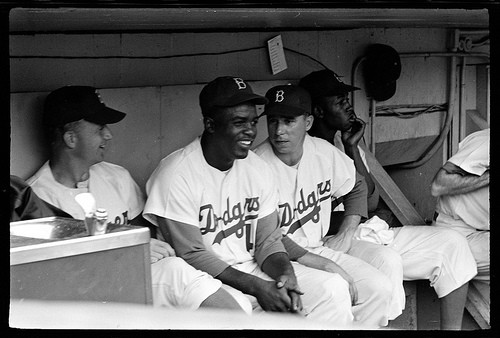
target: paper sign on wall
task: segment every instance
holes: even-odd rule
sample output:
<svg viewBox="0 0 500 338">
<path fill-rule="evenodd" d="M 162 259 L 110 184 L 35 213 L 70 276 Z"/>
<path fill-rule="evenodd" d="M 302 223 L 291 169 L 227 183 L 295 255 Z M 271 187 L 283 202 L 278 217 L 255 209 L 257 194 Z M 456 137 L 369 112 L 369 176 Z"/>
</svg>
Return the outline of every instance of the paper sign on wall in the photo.
<svg viewBox="0 0 500 338">
<path fill-rule="evenodd" d="M 287 65 L 284 53 L 283 45 L 281 35 L 279 35 L 269 40 L 268 41 L 268 48 L 269 54 L 272 70 L 273 75 L 274 75 L 286 69 L 287 69 Z"/>
</svg>

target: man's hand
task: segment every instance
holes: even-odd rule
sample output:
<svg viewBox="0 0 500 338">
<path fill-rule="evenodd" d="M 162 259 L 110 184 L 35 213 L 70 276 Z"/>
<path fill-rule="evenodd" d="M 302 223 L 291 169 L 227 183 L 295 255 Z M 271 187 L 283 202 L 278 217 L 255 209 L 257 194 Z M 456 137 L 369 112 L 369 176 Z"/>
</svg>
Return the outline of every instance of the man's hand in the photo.
<svg viewBox="0 0 500 338">
<path fill-rule="evenodd" d="M 326 264 L 324 270 L 327 271 L 340 274 L 342 278 L 348 282 L 349 286 L 349 290 L 351 297 L 351 304 L 353 305 L 357 304 L 358 298 L 358 292 L 353 278 L 348 273 L 335 263 L 331 261 Z"/>
<path fill-rule="evenodd" d="M 175 251 L 168 243 L 152 238 L 150 240 L 150 255 L 151 263 L 155 263 L 162 259 L 166 257 L 171 257 L 175 256 Z"/>
<path fill-rule="evenodd" d="M 257 299 L 259 304 L 265 311 L 282 312 L 292 312 L 292 299 L 290 293 L 286 287 L 287 281 L 270 281 L 262 280 L 259 284 L 256 291 L 254 295 Z M 279 283 L 282 287 L 277 287 Z M 303 305 L 299 302 L 300 306 Z M 282 286 L 281 283 L 285 283 Z"/>
<path fill-rule="evenodd" d="M 302 313 L 303 307 L 300 296 L 304 293 L 299 289 L 295 275 L 280 275 L 276 281 L 276 286 L 278 289 L 285 288 L 291 300 L 291 305 L 289 311 L 293 313 Z"/>
<path fill-rule="evenodd" d="M 357 147 L 359 142 L 363 136 L 366 125 L 364 121 L 357 117 L 356 117 L 352 124 L 351 128 L 349 130 L 342 132 L 341 137 L 344 147 L 348 148 Z"/>
<path fill-rule="evenodd" d="M 335 235 L 328 237 L 324 243 L 324 247 L 325 246 L 333 250 L 338 251 L 345 253 L 351 248 L 352 240 L 352 239 L 354 235 L 354 230 L 348 229 L 346 231 L 340 232 Z"/>
</svg>

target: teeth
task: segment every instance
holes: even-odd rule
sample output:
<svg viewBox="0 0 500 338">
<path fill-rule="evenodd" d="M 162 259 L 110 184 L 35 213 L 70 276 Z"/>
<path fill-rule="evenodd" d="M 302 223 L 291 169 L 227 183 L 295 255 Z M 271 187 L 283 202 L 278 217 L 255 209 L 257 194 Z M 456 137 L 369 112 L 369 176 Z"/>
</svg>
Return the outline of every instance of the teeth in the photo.
<svg viewBox="0 0 500 338">
<path fill-rule="evenodd" d="M 239 141 L 242 143 L 246 145 L 250 145 L 251 143 L 251 141 Z"/>
</svg>

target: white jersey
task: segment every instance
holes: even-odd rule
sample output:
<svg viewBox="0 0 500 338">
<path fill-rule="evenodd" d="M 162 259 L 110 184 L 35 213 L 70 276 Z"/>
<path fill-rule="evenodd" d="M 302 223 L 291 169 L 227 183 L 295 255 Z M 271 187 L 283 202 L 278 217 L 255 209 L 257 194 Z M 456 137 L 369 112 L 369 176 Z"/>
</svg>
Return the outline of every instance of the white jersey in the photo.
<svg viewBox="0 0 500 338">
<path fill-rule="evenodd" d="M 187 146 L 171 154 L 162 160 L 147 182 L 146 187 L 148 197 L 143 216 L 158 227 L 156 216 L 199 227 L 206 248 L 230 265 L 254 261 L 257 221 L 277 210 L 277 196 L 272 174 L 266 164 L 256 155 L 250 151 L 245 159 L 235 160 L 231 169 L 223 172 L 209 165 L 204 158 L 199 137 Z"/>
<path fill-rule="evenodd" d="M 85 219 L 84 211 L 74 198 L 80 193 L 89 192 L 94 196 L 97 208 L 105 208 L 108 213 L 108 221 L 119 224 L 126 224 L 140 214 L 144 206 L 144 198 L 140 189 L 127 170 L 120 166 L 106 162 L 100 162 L 90 167 L 89 172 L 89 180 L 79 183 L 77 188 L 70 188 L 63 185 L 55 180 L 48 162 L 46 162 L 27 182 L 39 197 L 66 212 L 76 219 Z"/>
<path fill-rule="evenodd" d="M 278 185 L 279 195 L 279 216 L 282 233 L 290 237 L 298 244 L 306 248 L 313 248 L 323 245 L 321 239 L 327 234 L 330 224 L 331 203 L 332 199 L 341 197 L 352 190 L 356 181 L 356 171 L 353 161 L 346 155 L 325 140 L 306 135 L 303 146 L 303 155 L 297 168 L 291 167 L 282 162 L 274 153 L 268 139 L 258 146 L 255 152 L 272 167 Z"/>
<path fill-rule="evenodd" d="M 489 207 L 489 185 L 468 193 L 452 195 L 444 195 L 439 197 L 437 203 L 437 210 L 439 214 L 443 213 L 457 220 L 461 220 L 466 224 L 476 229 L 483 230 L 490 230 L 489 219 L 490 212 Z M 473 133 L 460 142 L 458 152 L 448 160 L 468 173 L 479 176 L 489 169 L 490 163 L 490 128 Z"/>
</svg>

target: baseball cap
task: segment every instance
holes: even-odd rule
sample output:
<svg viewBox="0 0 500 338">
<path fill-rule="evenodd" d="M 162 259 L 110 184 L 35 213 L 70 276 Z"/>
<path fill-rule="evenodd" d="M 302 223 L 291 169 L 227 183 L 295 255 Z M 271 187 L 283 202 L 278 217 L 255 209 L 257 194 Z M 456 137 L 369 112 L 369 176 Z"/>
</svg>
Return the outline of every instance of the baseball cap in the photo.
<svg viewBox="0 0 500 338">
<path fill-rule="evenodd" d="M 265 95 L 269 102 L 265 107 L 264 111 L 261 115 L 266 115 L 270 116 L 274 115 L 287 116 L 293 117 L 305 114 L 311 114 L 311 98 L 309 93 L 304 88 L 293 85 L 280 85 L 270 88 Z"/>
<path fill-rule="evenodd" d="M 244 103 L 249 101 L 254 103 L 263 105 L 268 102 L 265 97 L 255 94 L 249 84 L 239 77 L 227 76 L 223 76 L 215 79 L 210 82 L 204 87 L 200 93 L 199 100 L 200 106 L 202 110 L 202 114 L 205 115 L 211 111 L 215 107 L 229 107 Z"/>
<path fill-rule="evenodd" d="M 101 100 L 94 87 L 86 86 L 65 86 L 51 92 L 45 100 L 43 120 L 45 125 L 52 126 L 60 126 L 70 122 L 78 121 L 82 119 L 100 125 L 116 123 L 123 119 L 127 114 L 107 107 Z"/>
<path fill-rule="evenodd" d="M 299 81 L 299 85 L 307 90 L 310 94 L 312 98 L 331 96 L 345 94 L 352 91 L 359 90 L 360 88 L 345 84 L 341 80 L 337 74 L 331 70 L 327 69 L 312 72 L 304 77 Z"/>
<path fill-rule="evenodd" d="M 401 64 L 399 55 L 395 49 L 390 46 L 382 44 L 373 44 L 368 47 L 366 53 L 366 60 L 363 68 L 366 82 L 366 88 L 368 96 L 372 97 L 377 101 L 385 101 L 394 95 L 396 91 L 396 81 L 399 77 L 401 73 Z"/>
</svg>

